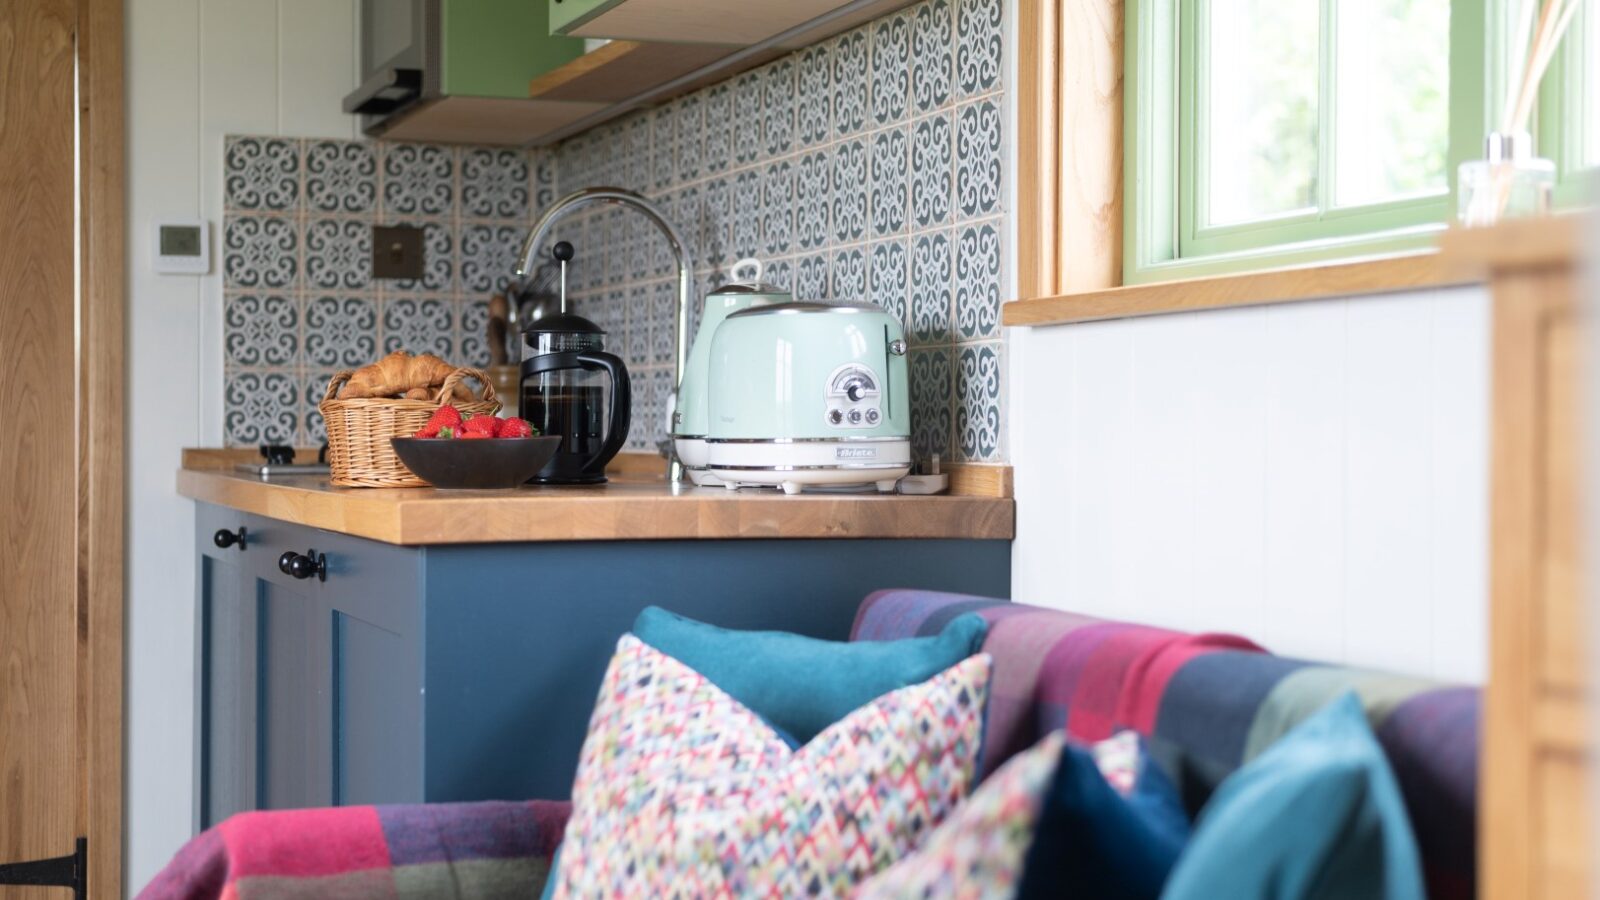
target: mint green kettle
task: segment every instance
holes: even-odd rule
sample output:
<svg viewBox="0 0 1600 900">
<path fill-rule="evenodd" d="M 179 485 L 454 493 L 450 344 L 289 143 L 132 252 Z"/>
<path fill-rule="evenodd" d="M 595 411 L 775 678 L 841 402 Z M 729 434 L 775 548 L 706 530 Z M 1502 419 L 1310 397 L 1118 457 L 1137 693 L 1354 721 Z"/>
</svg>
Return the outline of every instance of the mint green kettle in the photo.
<svg viewBox="0 0 1600 900">
<path fill-rule="evenodd" d="M 672 418 L 672 435 L 676 454 L 691 482 L 697 485 L 714 485 L 722 482 L 709 474 L 706 438 L 709 428 L 709 376 L 711 347 L 716 330 L 728 316 L 741 310 L 791 301 L 793 296 L 784 289 L 761 282 L 762 262 L 747 257 L 734 263 L 729 272 L 737 279 L 742 274 L 754 270 L 748 282 L 738 280 L 710 292 L 705 298 L 701 320 L 682 377 Z"/>
</svg>

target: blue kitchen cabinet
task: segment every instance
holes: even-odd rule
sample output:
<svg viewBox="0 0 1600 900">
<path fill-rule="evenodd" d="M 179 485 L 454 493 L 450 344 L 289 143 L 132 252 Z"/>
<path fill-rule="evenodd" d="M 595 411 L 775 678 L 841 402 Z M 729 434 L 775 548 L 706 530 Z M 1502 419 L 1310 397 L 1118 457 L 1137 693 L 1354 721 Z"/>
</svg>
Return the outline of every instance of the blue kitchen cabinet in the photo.
<svg viewBox="0 0 1600 900">
<path fill-rule="evenodd" d="M 241 810 L 347 804 L 567 797 L 599 683 L 616 642 L 643 607 L 653 604 L 732 628 L 785 630 L 836 640 L 847 638 L 859 600 L 878 587 L 908 587 L 1008 596 L 1010 541 L 947 539 L 797 539 L 612 541 L 396 546 L 199 503 L 197 507 L 198 585 L 198 822 L 203 828 Z M 280 554 L 314 550 L 326 556 L 326 580 L 293 578 L 277 568 Z M 218 547 L 214 534 L 246 528 L 246 548 Z"/>
</svg>

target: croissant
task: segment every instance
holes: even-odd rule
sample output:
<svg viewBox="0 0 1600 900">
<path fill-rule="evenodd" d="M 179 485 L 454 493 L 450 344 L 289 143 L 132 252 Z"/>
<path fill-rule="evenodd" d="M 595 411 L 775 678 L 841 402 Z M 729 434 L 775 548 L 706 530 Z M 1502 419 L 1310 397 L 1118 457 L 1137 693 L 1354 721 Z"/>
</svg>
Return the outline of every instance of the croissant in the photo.
<svg viewBox="0 0 1600 900">
<path fill-rule="evenodd" d="M 339 395 L 346 399 L 381 398 L 402 396 L 408 399 L 431 399 L 449 375 L 455 371 L 455 367 L 434 355 L 425 353 L 414 356 L 404 351 L 395 351 L 374 363 L 356 370 Z M 464 386 L 457 384 L 453 396 L 459 400 L 472 400 L 471 391 Z"/>
</svg>

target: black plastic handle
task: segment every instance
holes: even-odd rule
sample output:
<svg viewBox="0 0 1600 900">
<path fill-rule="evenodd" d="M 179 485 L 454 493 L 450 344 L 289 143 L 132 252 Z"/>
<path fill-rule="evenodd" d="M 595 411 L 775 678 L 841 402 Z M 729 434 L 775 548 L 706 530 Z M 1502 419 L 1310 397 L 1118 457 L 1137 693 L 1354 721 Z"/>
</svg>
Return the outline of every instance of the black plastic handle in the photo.
<svg viewBox="0 0 1600 900">
<path fill-rule="evenodd" d="M 583 474 L 603 474 L 605 466 L 619 453 L 626 441 L 631 420 L 631 381 L 623 361 L 614 354 L 601 351 L 567 351 L 537 355 L 525 360 L 521 368 L 522 377 L 575 368 L 604 372 L 610 377 L 612 388 L 609 420 L 606 438 L 600 450 L 586 462 L 581 470 Z"/>
<path fill-rule="evenodd" d="M 225 549 L 235 545 L 242 551 L 247 548 L 247 528 L 241 525 L 235 533 L 226 529 L 218 529 L 214 535 L 214 542 L 217 547 Z"/>
<path fill-rule="evenodd" d="M 300 580 L 304 580 L 315 576 L 320 581 L 325 582 L 327 573 L 326 556 L 312 549 L 303 555 L 291 550 L 283 553 L 279 558 L 278 565 L 283 573 Z"/>
</svg>

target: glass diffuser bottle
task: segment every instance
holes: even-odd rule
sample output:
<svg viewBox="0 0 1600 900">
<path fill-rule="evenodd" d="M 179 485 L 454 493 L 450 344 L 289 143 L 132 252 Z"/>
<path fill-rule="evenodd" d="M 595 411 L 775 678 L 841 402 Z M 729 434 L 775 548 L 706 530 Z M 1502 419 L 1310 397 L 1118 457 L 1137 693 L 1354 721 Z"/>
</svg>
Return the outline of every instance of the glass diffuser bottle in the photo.
<svg viewBox="0 0 1600 900">
<path fill-rule="evenodd" d="M 1465 162 L 1459 167 L 1458 216 L 1462 224 L 1469 226 L 1491 225 L 1503 219 L 1548 214 L 1556 173 L 1553 160 L 1533 156 L 1531 136 L 1526 132 L 1491 132 L 1486 139 L 1484 159 Z"/>
</svg>

